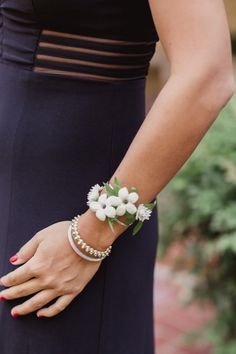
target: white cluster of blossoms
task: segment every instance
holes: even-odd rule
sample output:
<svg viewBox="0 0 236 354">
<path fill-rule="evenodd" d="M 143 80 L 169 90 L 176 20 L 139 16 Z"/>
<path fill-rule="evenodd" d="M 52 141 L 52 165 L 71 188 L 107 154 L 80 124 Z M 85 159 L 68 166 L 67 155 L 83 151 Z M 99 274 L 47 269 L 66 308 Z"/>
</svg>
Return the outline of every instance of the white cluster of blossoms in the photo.
<svg viewBox="0 0 236 354">
<path fill-rule="evenodd" d="M 139 196 L 135 187 L 131 187 L 131 192 L 128 191 L 127 187 L 123 187 L 121 188 L 118 180 L 115 176 L 115 182 L 114 187 L 107 183 L 102 186 L 96 184 L 92 187 L 87 195 L 88 200 L 87 203 L 91 211 L 95 212 L 96 216 L 99 220 L 104 221 L 107 219 L 110 226 L 114 233 L 114 230 L 112 225 L 114 221 L 123 225 L 128 226 L 132 224 L 135 220 L 139 221 L 133 233 L 134 235 L 141 227 L 143 222 L 149 219 L 151 215 L 152 209 L 156 203 L 142 204 L 141 203 L 138 207 L 134 204 L 139 200 Z M 125 215 L 127 223 L 122 222 L 116 217 L 122 216 Z M 101 192 L 104 188 L 104 186 L 106 191 L 102 193 Z"/>
</svg>

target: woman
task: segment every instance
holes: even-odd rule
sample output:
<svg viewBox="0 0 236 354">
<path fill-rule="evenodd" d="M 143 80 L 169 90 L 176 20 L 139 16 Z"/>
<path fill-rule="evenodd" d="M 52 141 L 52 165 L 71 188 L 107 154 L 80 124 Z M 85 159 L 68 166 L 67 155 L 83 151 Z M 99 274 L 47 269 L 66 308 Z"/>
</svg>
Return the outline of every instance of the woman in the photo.
<svg viewBox="0 0 236 354">
<path fill-rule="evenodd" d="M 176 1 L 167 0 L 115 1 L 106 0 L 96 1 L 1 0 L 1 55 L 0 74 L 1 78 L 0 117 L 0 209 L 1 213 L 0 230 L 1 267 L 0 354 L 27 353 L 62 354 L 153 354 L 153 310 L 152 306 L 153 274 L 157 242 L 157 209 L 153 209 L 150 219 L 144 222 L 137 236 L 132 236 L 132 227 L 116 224 L 113 233 L 107 221 L 101 222 L 86 203 L 90 186 L 108 181 L 113 188 L 116 176 L 123 187 L 136 187 L 139 193 L 139 203 L 151 202 L 182 166 L 233 94 L 235 87 L 233 76 L 229 30 L 222 0 Z M 145 118 L 145 82 L 149 64 L 159 38 L 171 63 L 170 77 Z M 101 251 L 112 245 L 111 254 L 103 260 L 92 262 L 78 255 L 71 247 L 67 235 L 72 218 L 77 214 L 81 215 L 78 225 L 79 234 L 87 244 Z"/>
</svg>

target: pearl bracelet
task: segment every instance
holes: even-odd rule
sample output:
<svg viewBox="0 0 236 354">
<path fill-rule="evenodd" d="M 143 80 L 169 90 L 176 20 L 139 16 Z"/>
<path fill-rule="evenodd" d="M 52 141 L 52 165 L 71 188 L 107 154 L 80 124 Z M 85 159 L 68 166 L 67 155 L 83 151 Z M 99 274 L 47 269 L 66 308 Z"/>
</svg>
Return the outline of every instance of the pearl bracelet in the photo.
<svg viewBox="0 0 236 354">
<path fill-rule="evenodd" d="M 94 262 L 103 260 L 103 258 L 98 258 L 90 257 L 85 254 L 79 250 L 77 246 L 75 245 L 72 235 L 72 233 L 71 224 L 68 229 L 68 237 L 70 244 L 75 252 L 82 258 L 86 260 Z"/>
<path fill-rule="evenodd" d="M 110 254 L 112 247 L 112 245 L 111 245 L 104 251 L 97 250 L 88 245 L 81 237 L 79 234 L 78 229 L 78 221 L 80 217 L 80 215 L 76 215 L 72 220 L 71 227 L 72 231 L 71 231 L 73 236 L 74 234 L 74 239 L 78 245 L 88 253 L 96 258 L 100 259 L 101 260 L 108 256 Z"/>
</svg>

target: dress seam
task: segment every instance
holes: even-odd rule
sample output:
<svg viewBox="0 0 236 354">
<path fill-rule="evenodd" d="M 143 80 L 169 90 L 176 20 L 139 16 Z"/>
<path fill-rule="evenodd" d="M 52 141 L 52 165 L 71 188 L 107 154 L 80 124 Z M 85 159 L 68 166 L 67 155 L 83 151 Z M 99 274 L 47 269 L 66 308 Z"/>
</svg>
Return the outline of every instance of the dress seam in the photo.
<svg viewBox="0 0 236 354">
<path fill-rule="evenodd" d="M 37 53 L 40 40 L 42 32 L 42 26 L 39 30 L 37 37 L 36 43 L 35 44 L 35 48 L 33 56 L 32 64 L 30 68 L 31 68 L 31 72 L 32 71 L 35 65 L 36 59 L 36 57 Z"/>
</svg>

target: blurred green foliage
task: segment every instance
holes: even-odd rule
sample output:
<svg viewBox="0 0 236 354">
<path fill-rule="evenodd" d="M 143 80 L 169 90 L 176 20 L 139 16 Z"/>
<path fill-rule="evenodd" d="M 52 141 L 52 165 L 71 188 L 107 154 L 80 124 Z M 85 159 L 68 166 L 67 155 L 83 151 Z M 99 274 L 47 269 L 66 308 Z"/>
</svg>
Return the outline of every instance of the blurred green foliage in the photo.
<svg viewBox="0 0 236 354">
<path fill-rule="evenodd" d="M 187 267 L 189 271 L 197 276 L 197 281 L 193 291 L 192 301 L 197 299 L 203 303 L 210 302 L 216 308 L 216 315 L 213 321 L 209 322 L 204 330 L 204 334 L 213 345 L 213 354 L 236 354 L 236 239 L 236 97 L 234 96 L 218 117 L 188 160 L 160 195 L 160 232 L 161 236 L 160 245 L 160 256 L 164 255 L 176 241 L 183 245 L 181 253 L 175 260 L 175 266 L 181 266 Z"/>
</svg>

